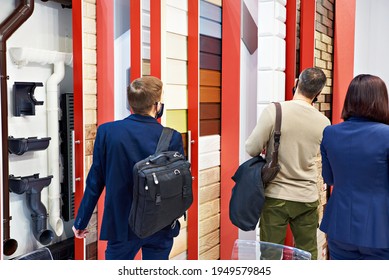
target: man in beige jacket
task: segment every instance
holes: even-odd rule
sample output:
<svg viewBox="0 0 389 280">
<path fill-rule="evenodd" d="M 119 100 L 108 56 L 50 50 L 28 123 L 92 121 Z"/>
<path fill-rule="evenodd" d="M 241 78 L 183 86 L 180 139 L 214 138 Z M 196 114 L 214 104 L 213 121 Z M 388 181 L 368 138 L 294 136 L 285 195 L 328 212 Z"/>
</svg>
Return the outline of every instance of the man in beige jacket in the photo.
<svg viewBox="0 0 389 280">
<path fill-rule="evenodd" d="M 281 102 L 282 112 L 281 137 L 278 157 L 281 168 L 275 179 L 268 183 L 265 190 L 266 201 L 260 219 L 260 240 L 280 244 L 284 244 L 287 226 L 289 223 L 294 237 L 295 247 L 310 252 L 313 259 L 317 259 L 318 195 L 317 182 L 318 172 L 316 164 L 316 160 L 319 150 L 324 128 L 330 124 L 330 120 L 317 110 L 312 104 L 322 90 L 326 82 L 326 77 L 322 70 L 315 68 L 309 68 L 304 70 L 296 81 L 295 93 L 292 101 Z M 270 158 L 274 145 L 273 137 L 275 122 L 275 104 L 270 104 L 264 110 L 259 118 L 258 122 L 245 144 L 247 153 L 251 156 L 256 156 L 266 150 L 267 162 Z"/>
</svg>

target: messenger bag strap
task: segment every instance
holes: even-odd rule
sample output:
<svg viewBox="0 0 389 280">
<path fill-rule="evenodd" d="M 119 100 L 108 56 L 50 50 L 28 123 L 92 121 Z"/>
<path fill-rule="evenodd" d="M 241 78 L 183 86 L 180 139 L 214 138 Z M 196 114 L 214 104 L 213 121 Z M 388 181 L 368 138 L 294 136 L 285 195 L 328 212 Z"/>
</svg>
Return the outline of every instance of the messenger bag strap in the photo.
<svg viewBox="0 0 389 280">
<path fill-rule="evenodd" d="M 155 154 L 157 154 L 164 151 L 168 151 L 170 143 L 173 133 L 173 129 L 167 127 L 163 127 L 163 129 L 156 148 Z"/>
<path fill-rule="evenodd" d="M 274 164 L 278 163 L 278 152 L 280 143 L 281 131 L 281 125 L 282 113 L 281 106 L 279 102 L 274 102 L 274 103 L 276 107 L 276 118 L 275 122 L 274 139 L 274 151 L 272 154 L 272 161 Z"/>
</svg>

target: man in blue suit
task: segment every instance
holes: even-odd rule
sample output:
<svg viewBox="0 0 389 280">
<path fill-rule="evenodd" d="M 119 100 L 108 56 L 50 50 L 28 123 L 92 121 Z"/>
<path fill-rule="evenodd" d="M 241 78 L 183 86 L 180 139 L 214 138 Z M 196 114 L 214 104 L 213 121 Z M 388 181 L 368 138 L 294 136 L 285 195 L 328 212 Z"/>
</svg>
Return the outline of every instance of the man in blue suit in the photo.
<svg viewBox="0 0 389 280">
<path fill-rule="evenodd" d="M 149 76 L 135 79 L 128 88 L 127 96 L 130 107 L 133 114 L 122 120 L 106 123 L 99 126 L 94 145 L 93 162 L 86 180 L 86 188 L 74 223 L 73 230 L 76 238 L 84 238 L 88 232 L 87 226 L 104 187 L 106 188 L 103 217 L 100 235 L 100 240 L 109 240 L 105 254 L 106 259 L 115 260 L 132 260 L 138 252 L 142 248 L 142 259 L 168 259 L 173 243 L 173 238 L 179 234 L 180 227 L 179 222 L 167 227 L 149 237 L 142 239 L 136 236 L 129 227 L 128 220 L 133 198 L 133 168 L 136 163 L 154 153 L 163 128 L 163 126 L 156 120 L 162 116 L 164 105 L 161 101 L 162 93 L 162 81 L 155 77 Z M 175 130 L 168 150 L 174 150 L 184 154 L 181 134 Z"/>
</svg>

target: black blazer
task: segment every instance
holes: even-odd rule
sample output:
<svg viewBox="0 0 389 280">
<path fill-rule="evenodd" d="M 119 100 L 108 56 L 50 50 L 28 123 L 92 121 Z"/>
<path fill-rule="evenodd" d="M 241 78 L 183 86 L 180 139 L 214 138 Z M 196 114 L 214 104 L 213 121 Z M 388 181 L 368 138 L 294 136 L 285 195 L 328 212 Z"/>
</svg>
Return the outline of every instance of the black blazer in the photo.
<svg viewBox="0 0 389 280">
<path fill-rule="evenodd" d="M 76 229 L 85 229 L 87 226 L 98 200 L 105 186 L 106 187 L 103 218 L 100 233 L 100 240 L 124 241 L 128 240 L 134 234 L 129 230 L 128 223 L 128 219 L 132 202 L 133 180 L 133 167 L 135 163 L 147 157 L 155 152 L 159 137 L 162 132 L 163 126 L 150 116 L 145 116 L 133 114 L 123 120 L 111 122 L 103 124 L 98 128 L 94 146 L 93 158 L 93 162 L 86 180 L 86 186 L 83 198 L 80 205 L 74 225 Z M 184 155 L 181 133 L 174 131 L 172 139 L 170 143 L 169 150 L 176 150 Z"/>
</svg>

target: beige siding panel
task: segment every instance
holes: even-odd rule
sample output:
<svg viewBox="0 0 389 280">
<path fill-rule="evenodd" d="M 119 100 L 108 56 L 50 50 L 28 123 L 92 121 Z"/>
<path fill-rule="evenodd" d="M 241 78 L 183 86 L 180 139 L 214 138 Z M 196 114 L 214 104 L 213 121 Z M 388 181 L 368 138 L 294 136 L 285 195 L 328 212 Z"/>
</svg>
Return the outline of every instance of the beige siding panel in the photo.
<svg viewBox="0 0 389 280">
<path fill-rule="evenodd" d="M 212 152 L 221 150 L 220 149 L 220 135 L 209 135 L 207 136 L 203 136 L 199 138 L 199 153 L 202 154 Z"/>
<path fill-rule="evenodd" d="M 150 64 L 149 60 L 142 60 L 142 76 L 149 76 L 150 74 Z"/>
<path fill-rule="evenodd" d="M 187 109 L 188 107 L 187 91 L 187 87 L 184 85 L 172 85 L 168 84 L 164 86 L 164 98 L 165 108 L 166 110 L 171 109 L 175 110 L 178 109 Z"/>
<path fill-rule="evenodd" d="M 171 59 L 166 59 L 166 84 L 185 85 L 187 85 L 187 63 L 186 61 Z"/>
<path fill-rule="evenodd" d="M 187 251 L 184 252 L 169 259 L 172 260 L 187 260 Z"/>
<path fill-rule="evenodd" d="M 209 185 L 220 181 L 220 167 L 218 166 L 203 170 L 199 173 L 199 187 Z"/>
<path fill-rule="evenodd" d="M 170 127 L 175 129 L 181 133 L 186 133 L 187 131 L 187 110 L 166 110 L 166 126 Z"/>
<path fill-rule="evenodd" d="M 185 36 L 169 32 L 166 32 L 166 57 L 169 58 L 180 60 L 187 60 L 187 37 Z"/>
<path fill-rule="evenodd" d="M 216 199 L 220 197 L 220 182 L 206 186 L 200 187 L 199 192 L 199 202 L 200 204 Z"/>
<path fill-rule="evenodd" d="M 188 5 L 187 1 L 189 0 L 166 0 L 166 4 L 173 7 L 186 11 L 188 11 Z"/>
<path fill-rule="evenodd" d="M 199 260 L 216 260 L 220 259 L 220 245 L 218 245 L 209 250 L 199 256 Z"/>
<path fill-rule="evenodd" d="M 210 233 L 199 239 L 199 253 L 201 254 L 211 249 L 220 243 L 220 230 L 216 230 L 216 231 Z"/>
<path fill-rule="evenodd" d="M 200 205 L 199 210 L 199 219 L 200 221 L 205 220 L 205 219 L 218 214 L 219 212 L 220 214 L 220 199 L 217 199 L 210 201 Z"/>
<path fill-rule="evenodd" d="M 183 10 L 170 6 L 166 6 L 166 31 L 186 36 L 188 35 L 188 21 L 187 12 Z"/>
<path fill-rule="evenodd" d="M 207 2 L 214 4 L 218 6 L 222 6 L 222 0 L 204 0 Z"/>
<path fill-rule="evenodd" d="M 201 237 L 210 233 L 216 230 L 220 227 L 220 214 L 218 214 L 214 216 L 206 219 L 202 221 L 200 221 L 199 226 L 199 237 Z"/>
<path fill-rule="evenodd" d="M 213 167 L 220 165 L 220 151 L 213 151 L 215 152 L 210 152 L 202 154 L 199 155 L 199 170 L 207 169 Z"/>
<path fill-rule="evenodd" d="M 169 257 L 172 258 L 186 251 L 187 249 L 187 230 L 185 229 L 183 230 L 181 230 L 179 235 L 175 238 L 174 237 L 174 241 L 171 253 L 170 253 Z"/>
</svg>

